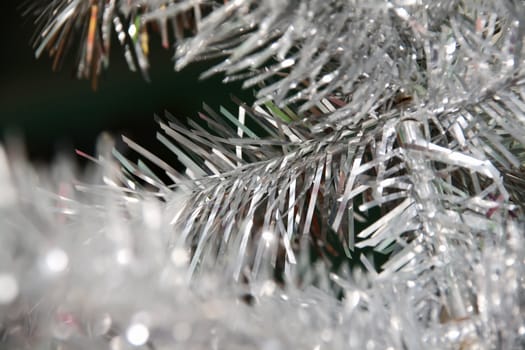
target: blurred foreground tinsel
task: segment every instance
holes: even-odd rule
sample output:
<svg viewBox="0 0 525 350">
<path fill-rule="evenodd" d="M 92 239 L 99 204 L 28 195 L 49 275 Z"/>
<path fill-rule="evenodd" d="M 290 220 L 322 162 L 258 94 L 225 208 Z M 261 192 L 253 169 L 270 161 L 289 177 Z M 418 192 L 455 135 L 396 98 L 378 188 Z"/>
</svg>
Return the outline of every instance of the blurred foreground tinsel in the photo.
<svg viewBox="0 0 525 350">
<path fill-rule="evenodd" d="M 204 109 L 197 118 L 182 122 L 169 114 L 159 119 L 158 140 L 175 154 L 185 170 L 181 172 L 128 138 L 123 141 L 140 156 L 134 163 L 115 150 L 109 137 L 102 137 L 92 170 L 80 176 L 67 160 L 38 173 L 12 147 L 0 153 L 0 346 L 7 349 L 289 349 L 523 349 L 525 345 L 525 246 L 524 237 L 525 169 L 525 75 L 523 52 L 525 5 L 520 1 L 435 1 L 267 0 L 263 1 L 57 0 L 34 3 L 29 12 L 38 13 L 37 55 L 47 49 L 60 63 L 71 43 L 79 43 L 78 76 L 95 79 L 108 64 L 113 30 L 132 69 L 148 70 L 149 34 L 159 32 L 166 47 L 175 36 L 177 69 L 196 59 L 225 56 L 223 63 L 210 70 L 258 87 L 258 100 L 253 107 L 236 100 L 238 111 Z"/>
</svg>

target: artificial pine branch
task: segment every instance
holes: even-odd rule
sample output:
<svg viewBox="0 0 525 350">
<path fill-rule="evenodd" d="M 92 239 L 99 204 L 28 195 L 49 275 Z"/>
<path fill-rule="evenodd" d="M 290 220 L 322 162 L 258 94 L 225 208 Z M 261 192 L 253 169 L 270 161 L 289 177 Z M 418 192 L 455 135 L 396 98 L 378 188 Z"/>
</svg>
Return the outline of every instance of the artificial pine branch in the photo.
<svg viewBox="0 0 525 350">
<path fill-rule="evenodd" d="M 280 349 L 284 347 L 374 349 L 518 349 L 525 343 L 523 217 L 525 120 L 525 96 L 522 52 L 525 6 L 517 1 L 230 1 L 71 1 L 55 1 L 41 8 L 37 56 L 46 48 L 60 61 L 75 30 L 81 30 L 78 76 L 95 78 L 108 63 L 112 29 L 116 32 L 130 66 L 147 72 L 150 32 L 159 31 L 166 47 L 170 36 L 176 36 L 176 68 L 182 68 L 192 61 L 219 55 L 227 57 L 210 73 L 226 72 L 226 80 L 243 79 L 246 86 L 259 86 L 258 100 L 252 108 L 240 103 L 237 116 L 223 108 L 217 113 L 208 108 L 185 125 L 169 115 L 160 120 L 159 141 L 175 154 L 185 170 L 180 171 L 130 139 L 123 139 L 142 158 L 135 164 L 107 145 L 95 161 L 99 167 L 95 185 L 79 181 L 67 164 L 50 173 L 50 186 L 35 179 L 27 163 L 14 156 L 0 162 L 0 177 L 7 194 L 2 209 L 6 224 L 2 230 L 0 256 L 6 267 L 0 274 L 0 314 L 4 343 L 11 348 L 128 348 L 170 349 L 177 345 L 193 347 Z M 386 255 L 386 262 L 379 265 L 365 249 Z"/>
</svg>

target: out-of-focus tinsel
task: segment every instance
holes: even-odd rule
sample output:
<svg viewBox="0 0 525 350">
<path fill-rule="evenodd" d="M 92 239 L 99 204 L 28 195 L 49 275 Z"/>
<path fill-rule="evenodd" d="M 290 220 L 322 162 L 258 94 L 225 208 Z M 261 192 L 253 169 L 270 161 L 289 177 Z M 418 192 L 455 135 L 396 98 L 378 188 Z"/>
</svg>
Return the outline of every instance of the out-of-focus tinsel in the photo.
<svg viewBox="0 0 525 350">
<path fill-rule="evenodd" d="M 102 138 L 96 169 L 84 179 L 74 174 L 71 164 L 60 163 L 45 175 L 38 175 L 15 153 L 0 161 L 2 227 L 0 233 L 0 342 L 13 349 L 111 349 L 234 348 L 283 349 L 520 349 L 525 347 L 525 247 L 524 243 L 525 143 L 525 72 L 523 65 L 525 5 L 517 1 L 212 1 L 101 1 L 71 0 L 53 2 L 41 12 L 37 54 L 46 48 L 59 59 L 76 29 L 82 29 L 79 76 L 97 76 L 108 57 L 112 29 L 116 31 L 130 64 L 147 71 L 148 31 L 159 30 L 165 44 L 170 41 L 167 25 L 171 21 L 177 42 L 176 67 L 181 68 L 193 60 L 224 54 L 227 58 L 210 72 L 226 72 L 226 79 L 245 79 L 247 86 L 260 85 L 257 104 L 249 107 L 238 100 L 236 114 L 222 107 L 218 113 L 206 106 L 198 118 L 182 122 L 168 114 L 159 120 L 158 140 L 175 154 L 185 169 L 181 172 L 132 140 L 123 139 L 142 159 L 132 163 Z"/>
</svg>

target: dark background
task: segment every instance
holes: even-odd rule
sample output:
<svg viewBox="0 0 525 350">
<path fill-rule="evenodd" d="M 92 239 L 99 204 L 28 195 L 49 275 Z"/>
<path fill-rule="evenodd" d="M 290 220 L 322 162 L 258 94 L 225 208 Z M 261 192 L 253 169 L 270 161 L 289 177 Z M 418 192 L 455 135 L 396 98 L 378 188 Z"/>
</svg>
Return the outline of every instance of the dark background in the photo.
<svg viewBox="0 0 525 350">
<path fill-rule="evenodd" d="M 7 132 L 14 131 L 23 136 L 30 158 L 35 161 L 49 161 L 59 151 L 73 154 L 75 147 L 89 154 L 93 154 L 97 136 L 103 131 L 108 131 L 117 138 L 120 134 L 124 134 L 151 150 L 162 155 L 165 151 L 155 140 L 155 134 L 158 129 L 153 119 L 154 114 L 161 115 L 166 110 L 180 118 L 195 117 L 204 102 L 215 108 L 224 105 L 233 109 L 230 97 L 231 93 L 248 101 L 253 93 L 240 88 L 240 84 L 222 84 L 220 75 L 200 82 L 199 74 L 211 66 L 210 62 L 195 64 L 180 72 L 174 72 L 172 58 L 174 50 L 163 50 L 156 35 L 152 34 L 150 62 L 152 67 L 150 71 L 151 82 L 147 83 L 139 72 L 135 73 L 128 70 L 120 45 L 114 39 L 109 70 L 104 73 L 99 82 L 97 91 L 92 90 L 91 81 L 77 80 L 74 76 L 76 46 L 72 47 L 65 64 L 60 71 L 53 73 L 51 60 L 45 54 L 37 61 L 30 41 L 36 29 L 32 18 L 22 17 L 23 6 L 17 0 L 2 1 L 2 14 L 0 44 L 0 138 L 4 138 Z"/>
</svg>

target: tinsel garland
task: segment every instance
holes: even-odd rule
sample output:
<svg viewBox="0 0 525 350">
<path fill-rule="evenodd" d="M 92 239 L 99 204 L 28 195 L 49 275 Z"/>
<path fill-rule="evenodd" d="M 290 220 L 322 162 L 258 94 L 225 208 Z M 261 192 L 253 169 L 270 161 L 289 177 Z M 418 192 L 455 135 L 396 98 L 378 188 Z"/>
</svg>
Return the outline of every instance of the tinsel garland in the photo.
<svg viewBox="0 0 525 350">
<path fill-rule="evenodd" d="M 222 107 L 218 113 L 207 107 L 196 118 L 183 123 L 169 114 L 159 120 L 158 140 L 175 154 L 185 168 L 182 172 L 126 137 L 123 141 L 142 158 L 134 164 L 102 138 L 92 171 L 80 176 L 66 160 L 39 174 L 12 148 L 0 155 L 1 221 L 0 231 L 0 344 L 10 349 L 172 349 L 176 347 L 227 349 L 515 349 L 525 348 L 525 258 L 524 233 L 525 95 L 523 61 L 525 6 L 518 1 L 273 1 L 63 0 L 34 5 L 42 29 L 37 41 L 37 56 L 47 48 L 60 62 L 73 35 L 80 29 L 79 76 L 95 78 L 108 63 L 111 32 L 115 31 L 131 67 L 147 72 L 150 31 L 158 31 L 168 47 L 171 22 L 177 46 L 176 67 L 181 68 L 192 61 L 217 55 L 228 57 L 210 73 L 226 72 L 226 80 L 244 79 L 247 86 L 259 85 L 258 100 L 253 107 L 239 102 L 236 114 Z M 386 256 L 385 264 L 374 260 Z"/>
</svg>

